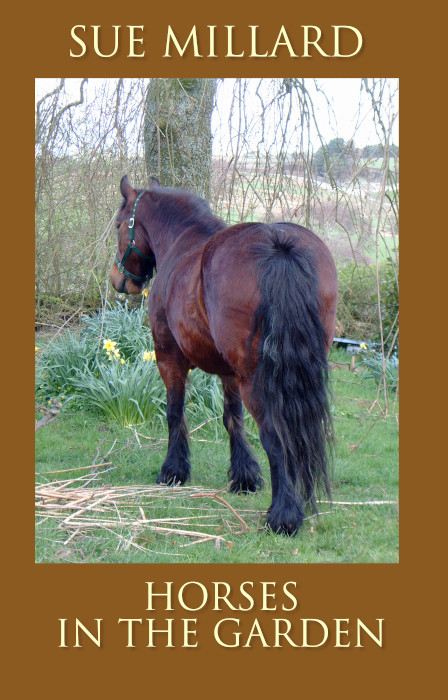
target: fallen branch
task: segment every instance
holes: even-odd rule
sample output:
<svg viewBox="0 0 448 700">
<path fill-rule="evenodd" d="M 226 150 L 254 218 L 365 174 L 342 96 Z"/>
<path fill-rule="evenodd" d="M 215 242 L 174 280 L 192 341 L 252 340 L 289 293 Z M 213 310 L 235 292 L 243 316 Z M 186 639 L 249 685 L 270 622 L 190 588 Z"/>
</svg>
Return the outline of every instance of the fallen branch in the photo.
<svg viewBox="0 0 448 700">
<path fill-rule="evenodd" d="M 54 400 L 51 403 L 51 408 L 47 408 L 43 406 L 38 407 L 40 411 L 46 414 L 39 420 L 35 422 L 35 433 L 41 428 L 47 425 L 56 419 L 59 414 L 62 407 L 60 403 Z"/>
</svg>

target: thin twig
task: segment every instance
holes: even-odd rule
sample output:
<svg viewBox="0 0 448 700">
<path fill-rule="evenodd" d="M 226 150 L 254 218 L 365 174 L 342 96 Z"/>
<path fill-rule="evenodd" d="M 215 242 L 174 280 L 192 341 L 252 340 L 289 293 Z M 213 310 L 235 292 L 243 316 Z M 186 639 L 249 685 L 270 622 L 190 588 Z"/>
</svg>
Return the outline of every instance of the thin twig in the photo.
<svg viewBox="0 0 448 700">
<path fill-rule="evenodd" d="M 351 506 L 366 505 L 398 505 L 398 500 L 389 500 L 375 501 L 377 500 L 369 501 L 359 501 L 355 502 L 347 501 L 337 501 L 321 500 L 316 502 L 323 504 Z"/>
<path fill-rule="evenodd" d="M 89 465 L 89 466 L 73 468 L 69 469 L 61 470 L 48 471 L 44 473 L 39 472 L 35 472 L 35 475 L 39 475 L 43 476 L 48 474 L 65 473 L 84 470 L 92 469 L 96 469 L 101 467 L 108 466 L 112 465 L 112 462 L 104 462 L 104 463 Z"/>
<path fill-rule="evenodd" d="M 192 496 L 192 498 L 212 498 L 217 500 L 227 507 L 235 516 L 243 526 L 243 530 L 233 533 L 236 535 L 242 534 L 248 531 L 249 529 L 248 525 L 243 519 L 227 501 L 220 496 L 215 493 L 211 494 L 197 494 Z"/>
<path fill-rule="evenodd" d="M 382 417 L 383 416 L 379 416 L 370 426 L 363 436 L 361 438 L 357 444 L 348 446 L 351 453 L 352 454 L 356 451 L 370 432 L 377 423 Z"/>
</svg>

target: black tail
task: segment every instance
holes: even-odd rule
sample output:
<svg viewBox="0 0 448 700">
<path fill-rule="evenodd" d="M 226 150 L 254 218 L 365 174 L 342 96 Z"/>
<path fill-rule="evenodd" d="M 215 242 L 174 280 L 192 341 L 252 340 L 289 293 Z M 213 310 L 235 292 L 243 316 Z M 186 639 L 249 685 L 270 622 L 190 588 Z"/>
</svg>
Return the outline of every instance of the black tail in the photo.
<svg viewBox="0 0 448 700">
<path fill-rule="evenodd" d="M 325 331 L 320 319 L 317 274 L 312 252 L 295 247 L 294 239 L 288 235 L 286 230 L 275 231 L 269 227 L 271 242 L 260 244 L 257 257 L 261 300 L 257 310 L 255 328 L 260 330 L 261 336 L 258 353 L 258 366 L 254 380 L 254 399 L 264 409 L 264 417 L 280 444 L 287 473 L 294 486 L 298 486 L 304 499 L 316 511 L 315 495 L 317 487 L 322 486 L 331 498 L 327 470 L 327 443 L 332 432 L 327 389 L 328 369 L 325 345 Z"/>
</svg>

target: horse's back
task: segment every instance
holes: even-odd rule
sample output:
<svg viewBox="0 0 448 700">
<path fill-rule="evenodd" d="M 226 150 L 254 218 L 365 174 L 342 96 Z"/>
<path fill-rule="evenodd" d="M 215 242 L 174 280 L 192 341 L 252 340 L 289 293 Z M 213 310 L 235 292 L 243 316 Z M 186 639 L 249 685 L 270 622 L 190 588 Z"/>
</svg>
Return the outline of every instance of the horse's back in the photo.
<svg viewBox="0 0 448 700">
<path fill-rule="evenodd" d="M 257 359 L 258 338 L 254 331 L 254 317 L 260 301 L 259 276 L 260 258 L 274 254 L 274 241 L 279 235 L 297 251 L 303 251 L 314 264 L 322 310 L 322 322 L 329 338 L 333 334 L 337 299 L 337 278 L 333 259 L 327 247 L 314 233 L 300 226 L 288 223 L 271 225 L 247 223 L 231 227 L 217 233 L 206 245 L 202 256 L 201 283 L 204 304 L 212 338 L 220 353 L 242 378 L 253 373 Z"/>
</svg>

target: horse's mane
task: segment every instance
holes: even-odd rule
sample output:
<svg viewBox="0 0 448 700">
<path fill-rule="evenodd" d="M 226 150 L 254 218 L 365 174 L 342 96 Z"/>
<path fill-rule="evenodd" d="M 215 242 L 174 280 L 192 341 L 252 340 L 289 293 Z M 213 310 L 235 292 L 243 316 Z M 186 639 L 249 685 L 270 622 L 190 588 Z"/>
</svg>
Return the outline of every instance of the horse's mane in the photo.
<svg viewBox="0 0 448 700">
<path fill-rule="evenodd" d="M 151 216 L 158 218 L 159 224 L 165 226 L 172 230 L 180 229 L 185 230 L 193 226 L 204 234 L 211 235 L 226 227 L 225 222 L 214 215 L 208 202 L 204 199 L 187 190 L 170 188 L 157 188 L 146 190 L 151 193 Z"/>
</svg>

